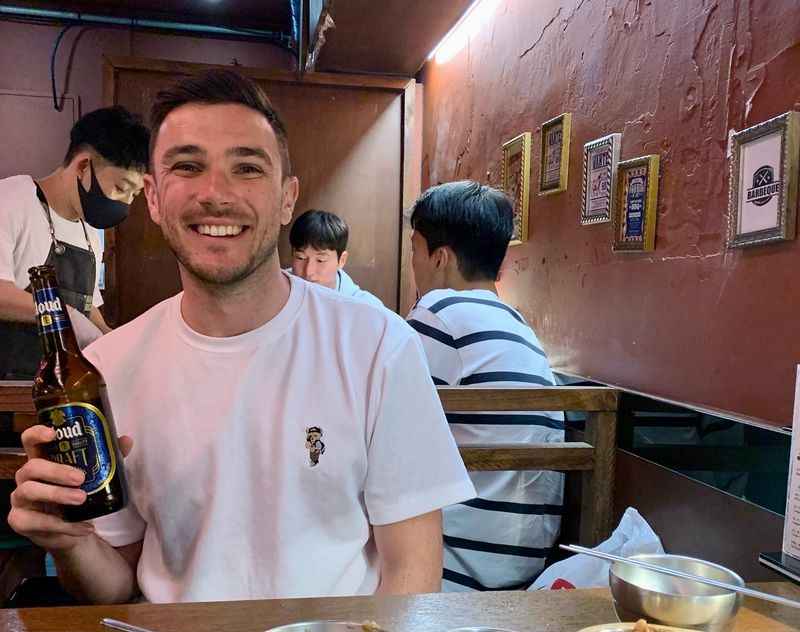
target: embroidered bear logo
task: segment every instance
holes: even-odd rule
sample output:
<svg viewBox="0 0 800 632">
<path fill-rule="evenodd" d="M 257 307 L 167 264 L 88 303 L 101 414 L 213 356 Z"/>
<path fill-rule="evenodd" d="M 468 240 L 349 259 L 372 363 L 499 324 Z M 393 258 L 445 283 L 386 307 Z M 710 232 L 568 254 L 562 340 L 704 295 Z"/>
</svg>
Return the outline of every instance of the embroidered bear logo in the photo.
<svg viewBox="0 0 800 632">
<path fill-rule="evenodd" d="M 320 456 L 325 453 L 325 445 L 321 440 L 324 431 L 319 427 L 313 426 L 306 429 L 306 440 L 305 447 L 309 450 L 310 464 L 311 467 L 318 465 Z"/>
</svg>

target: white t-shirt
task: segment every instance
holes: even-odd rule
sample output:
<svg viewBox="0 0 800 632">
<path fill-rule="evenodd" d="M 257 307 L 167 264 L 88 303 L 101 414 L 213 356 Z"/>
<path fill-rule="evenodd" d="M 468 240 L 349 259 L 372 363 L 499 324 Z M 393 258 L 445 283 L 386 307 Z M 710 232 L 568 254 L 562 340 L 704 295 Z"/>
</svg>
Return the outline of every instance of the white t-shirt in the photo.
<svg viewBox="0 0 800 632">
<path fill-rule="evenodd" d="M 337 272 L 337 286 L 336 291 L 348 296 L 382 307 L 385 307 L 380 299 L 366 290 L 361 289 L 359 285 L 343 270 L 339 269 Z"/>
<path fill-rule="evenodd" d="M 0 180 L 0 280 L 12 281 L 17 288 L 24 289 L 29 285 L 28 269 L 45 263 L 52 243 L 47 217 L 37 196 L 34 180 L 29 175 L 19 175 Z M 51 207 L 51 215 L 57 239 L 84 249 L 88 248 L 81 221 L 70 221 L 60 216 Z M 95 229 L 86 224 L 86 228 L 98 268 L 102 261 L 103 251 Z M 92 306 L 98 307 L 104 303 L 99 288 L 99 269 L 95 275 L 95 287 Z"/>
<path fill-rule="evenodd" d="M 285 597 L 372 594 L 379 583 L 379 567 L 371 526 L 394 523 L 473 497 L 474 491 L 450 433 L 427 369 L 418 337 L 399 317 L 385 310 L 336 294 L 290 275 L 291 291 L 286 305 L 270 322 L 251 332 L 228 338 L 208 338 L 188 328 L 180 313 L 182 294 L 167 300 L 91 345 L 85 353 L 106 378 L 119 434 L 131 435 L 135 447 L 125 463 L 132 499 L 129 508 L 96 521 L 98 533 L 115 547 L 144 539 L 137 577 L 144 596 L 152 602 L 206 601 Z M 310 427 L 321 428 L 322 437 L 308 437 Z"/>
<path fill-rule="evenodd" d="M 471 476 L 478 493 L 478 498 L 447 508 L 444 513 L 444 591 L 518 588 L 529 583 L 543 569 L 545 560 L 559 534 L 563 495 L 563 474 L 551 471 L 524 471 L 520 472 L 472 472 Z M 553 386 L 555 380 L 542 347 L 533 331 L 518 312 L 501 301 L 495 293 L 485 290 L 458 291 L 446 289 L 428 292 L 417 303 L 409 316 L 409 324 L 420 334 L 434 382 L 441 385 L 485 387 Z M 446 416 L 458 444 L 522 443 L 560 442 L 564 440 L 564 416 L 562 412 L 533 412 L 529 413 L 452 413 Z"/>
<path fill-rule="evenodd" d="M 328 288 L 326 289 L 340 293 L 345 296 L 357 299 L 374 305 L 380 307 L 385 307 L 381 300 L 376 296 L 365 290 L 361 289 L 359 285 L 342 269 L 338 269 L 337 274 L 336 289 Z M 291 267 L 287 267 L 283 271 L 290 274 L 294 274 Z"/>
</svg>

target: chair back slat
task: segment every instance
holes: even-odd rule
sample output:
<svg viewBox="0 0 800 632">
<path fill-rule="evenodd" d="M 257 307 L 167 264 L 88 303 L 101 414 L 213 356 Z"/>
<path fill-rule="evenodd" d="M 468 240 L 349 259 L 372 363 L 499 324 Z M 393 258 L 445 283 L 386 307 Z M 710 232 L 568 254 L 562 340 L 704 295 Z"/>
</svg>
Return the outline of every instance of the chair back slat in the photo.
<svg viewBox="0 0 800 632">
<path fill-rule="evenodd" d="M 617 390 L 604 387 L 550 387 L 488 388 L 448 387 L 441 386 L 437 388 L 445 412 L 539 411 L 566 411 L 609 412 L 617 410 L 618 402 Z"/>
<path fill-rule="evenodd" d="M 499 444 L 458 446 L 466 467 L 470 471 L 502 471 L 547 470 L 570 471 L 586 471 L 594 468 L 594 449 L 590 444 L 579 442 L 567 442 L 563 443 L 519 444 Z"/>
<path fill-rule="evenodd" d="M 32 381 L 0 381 L 0 412 L 27 413 L 34 413 L 35 410 L 32 398 Z"/>
</svg>

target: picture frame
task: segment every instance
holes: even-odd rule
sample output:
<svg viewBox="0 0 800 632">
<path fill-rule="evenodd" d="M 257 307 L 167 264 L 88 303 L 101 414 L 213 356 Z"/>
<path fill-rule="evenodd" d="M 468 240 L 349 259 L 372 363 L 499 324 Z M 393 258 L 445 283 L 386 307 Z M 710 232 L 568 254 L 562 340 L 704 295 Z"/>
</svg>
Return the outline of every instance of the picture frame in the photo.
<svg viewBox="0 0 800 632">
<path fill-rule="evenodd" d="M 580 224 L 585 225 L 609 222 L 614 206 L 614 199 L 616 192 L 617 172 L 622 134 L 614 133 L 589 142 L 584 145 L 582 196 L 580 216 Z"/>
<path fill-rule="evenodd" d="M 655 234 L 657 215 L 657 206 L 660 171 L 660 155 L 647 155 L 620 162 L 618 168 L 616 203 L 613 219 L 614 240 L 611 249 L 616 252 L 634 252 L 651 251 L 655 249 Z"/>
<path fill-rule="evenodd" d="M 734 134 L 731 138 L 731 150 L 728 215 L 728 248 L 738 248 L 795 239 L 798 194 L 798 167 L 800 147 L 800 112 L 790 111 Z"/>
<path fill-rule="evenodd" d="M 549 120 L 542 124 L 539 170 L 539 196 L 561 193 L 567 190 L 571 132 L 571 113 L 564 113 Z"/>
<path fill-rule="evenodd" d="M 510 245 L 516 245 L 528 241 L 529 213 L 531 136 L 531 132 L 525 132 L 502 144 L 503 157 L 501 172 L 502 187 L 512 200 L 514 205 L 514 228 Z"/>
</svg>

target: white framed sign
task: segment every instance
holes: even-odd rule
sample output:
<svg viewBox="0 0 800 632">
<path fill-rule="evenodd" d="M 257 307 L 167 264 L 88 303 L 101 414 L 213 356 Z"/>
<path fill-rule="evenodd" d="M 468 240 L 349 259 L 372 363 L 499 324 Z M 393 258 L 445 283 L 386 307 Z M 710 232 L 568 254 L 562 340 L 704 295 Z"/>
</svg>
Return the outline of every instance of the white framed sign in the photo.
<svg viewBox="0 0 800 632">
<path fill-rule="evenodd" d="M 733 248 L 794 239 L 798 190 L 798 153 L 800 149 L 800 113 L 789 112 L 732 135 L 732 157 L 730 169 L 728 247 Z"/>
</svg>

